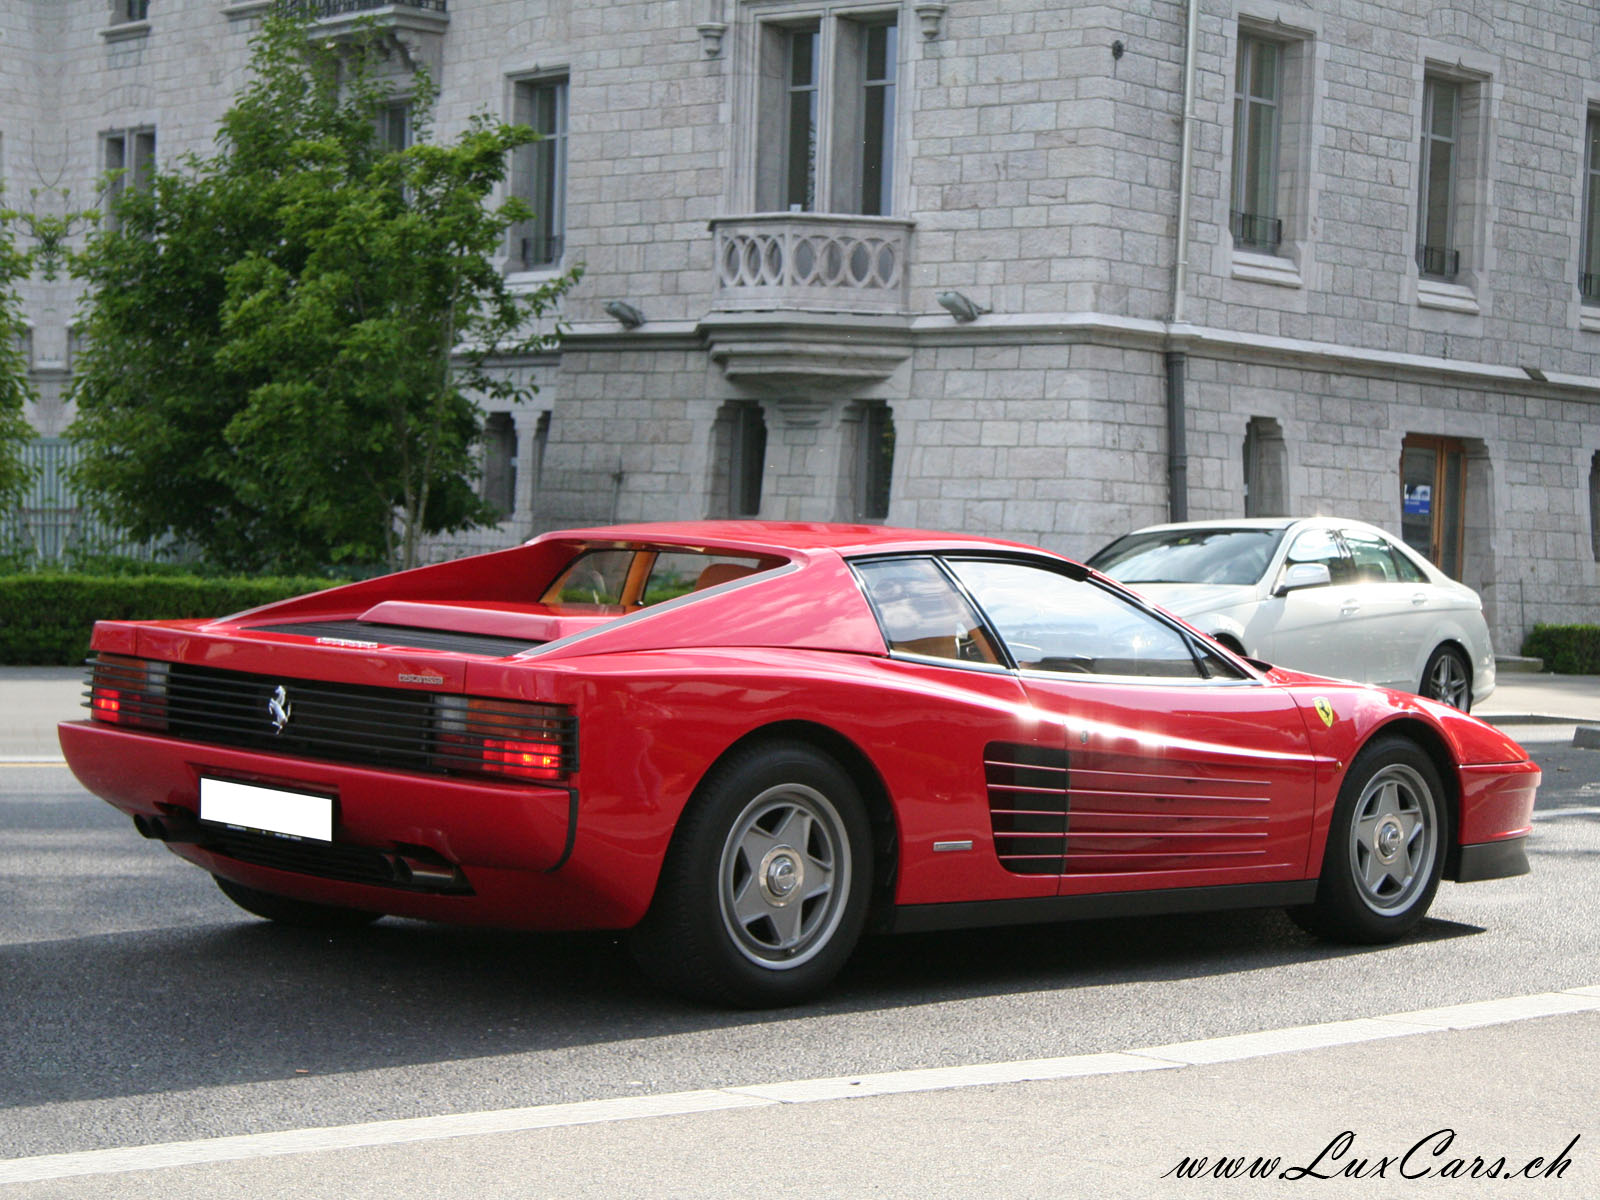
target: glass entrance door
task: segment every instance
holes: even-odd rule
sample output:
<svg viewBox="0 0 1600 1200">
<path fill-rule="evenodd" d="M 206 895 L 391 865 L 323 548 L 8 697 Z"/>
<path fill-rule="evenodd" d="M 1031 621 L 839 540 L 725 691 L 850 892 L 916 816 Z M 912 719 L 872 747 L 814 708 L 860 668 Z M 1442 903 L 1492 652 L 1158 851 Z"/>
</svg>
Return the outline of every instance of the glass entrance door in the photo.
<svg viewBox="0 0 1600 1200">
<path fill-rule="evenodd" d="M 1401 463 L 1401 525 L 1403 540 L 1453 578 L 1461 578 L 1462 537 L 1466 468 L 1465 447 L 1456 439 L 1408 434 L 1403 443 Z"/>
</svg>

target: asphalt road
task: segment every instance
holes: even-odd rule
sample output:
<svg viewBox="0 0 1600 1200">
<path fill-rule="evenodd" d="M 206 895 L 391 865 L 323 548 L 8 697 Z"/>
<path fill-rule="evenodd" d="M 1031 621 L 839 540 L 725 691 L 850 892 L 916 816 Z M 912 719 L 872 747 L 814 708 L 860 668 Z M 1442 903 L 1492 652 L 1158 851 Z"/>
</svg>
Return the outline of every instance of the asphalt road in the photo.
<svg viewBox="0 0 1600 1200">
<path fill-rule="evenodd" d="M 869 940 L 824 1003 L 778 1013 L 732 1014 L 689 1006 L 646 989 L 614 938 L 465 931 L 389 919 L 359 934 L 313 935 L 265 925 L 232 908 L 204 875 L 136 836 L 126 820 L 83 792 L 60 766 L 0 765 L 0 1159 L 371 1121 L 899 1070 L 1115 1051 L 1600 984 L 1595 866 L 1600 859 L 1600 751 L 1571 748 L 1570 726 L 1516 728 L 1544 770 L 1529 877 L 1464 886 L 1444 884 L 1420 935 L 1398 946 L 1360 951 L 1316 942 L 1275 911 L 1091 923 Z M 1538 1081 L 1495 1067 L 1512 1052 L 1559 1055 L 1577 1132 L 1588 1130 L 1587 1186 L 1561 1194 L 1600 1196 L 1599 1023 L 1592 1017 L 1550 1018 L 1496 1038 L 1492 1029 L 1444 1055 L 1462 1106 L 1500 1112 L 1510 1139 Z M 836 1102 L 823 1124 L 841 1130 L 881 1118 L 886 1140 L 924 1120 L 956 1137 L 993 1138 L 960 1092 L 921 1100 Z M 767 1179 L 783 1194 L 827 1196 L 828 1137 L 794 1135 L 801 1149 L 724 1194 L 751 1194 Z M 653 1168 L 622 1126 L 561 1143 L 608 1155 L 608 1180 L 646 1196 Z M 1312 1072 L 1288 1060 L 1267 1071 L 1242 1067 L 1231 1084 L 1243 1096 L 1273 1085 L 1314 1111 L 1326 1100 Z M 1429 1092 L 1430 1075 L 1392 1061 L 1357 1074 L 1391 1097 L 1388 1123 L 1411 1134 L 1407 1097 Z M 1151 1149 L 1153 1160 L 1177 1162 L 1197 1136 L 1237 1142 L 1239 1109 L 1222 1095 L 1209 1121 Z M 697 1118 L 718 1146 L 771 1135 L 770 1118 L 735 1112 Z M 861 1195 L 961 1194 L 884 1178 Z M 1196 1084 L 1149 1090 L 1127 1121 Z M 66 1181 L 28 1195 L 116 1195 Z M 417 1194 L 434 1194 L 424 1164 L 401 1166 Z M 478 1181 L 479 1195 L 579 1194 L 558 1189 L 497 1190 Z M 1139 1084 L 1132 1076 L 1087 1094 L 1109 1098 Z M 1034 1195 L 1018 1178 L 1016 1189 L 997 1182 L 992 1195 Z M 734 1178 L 709 1155 L 706 1180 Z M 734 1162 L 761 1166 L 760 1141 Z M 1141 1194 L 1088 1187 L 1059 1194 Z M 444 1170 L 459 1154 L 420 1159 Z M 1212 1194 L 1187 1185 L 1171 1195 Z"/>
</svg>

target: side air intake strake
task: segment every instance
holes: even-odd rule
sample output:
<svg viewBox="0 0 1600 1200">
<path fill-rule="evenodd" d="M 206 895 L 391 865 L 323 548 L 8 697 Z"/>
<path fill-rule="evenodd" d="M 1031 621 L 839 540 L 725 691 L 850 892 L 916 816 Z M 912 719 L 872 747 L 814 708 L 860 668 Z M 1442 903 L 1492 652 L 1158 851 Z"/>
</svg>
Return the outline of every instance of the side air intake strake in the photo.
<svg viewBox="0 0 1600 1200">
<path fill-rule="evenodd" d="M 985 749 L 985 777 L 996 853 L 1003 868 L 1017 874 L 1060 874 L 1064 871 L 1069 805 L 1069 775 L 1067 755 L 1064 749 L 1012 743 L 990 743 Z"/>
</svg>

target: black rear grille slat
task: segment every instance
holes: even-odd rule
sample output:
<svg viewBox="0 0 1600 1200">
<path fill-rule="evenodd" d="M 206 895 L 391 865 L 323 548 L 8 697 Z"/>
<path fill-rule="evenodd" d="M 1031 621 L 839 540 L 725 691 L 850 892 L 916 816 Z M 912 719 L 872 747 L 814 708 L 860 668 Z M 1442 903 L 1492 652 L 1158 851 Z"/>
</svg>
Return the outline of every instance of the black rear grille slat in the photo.
<svg viewBox="0 0 1600 1200">
<path fill-rule="evenodd" d="M 1064 749 L 1012 743 L 992 743 L 984 749 L 984 766 L 995 851 L 1002 867 L 1016 874 L 1059 874 L 1064 872 L 1069 805 L 1069 781 L 1068 756 Z"/>
<path fill-rule="evenodd" d="M 247 631 L 332 639 L 336 641 L 357 641 L 391 646 L 501 657 L 522 653 L 544 643 L 539 640 L 387 624 L 358 620 L 285 623 L 247 627 Z"/>
</svg>

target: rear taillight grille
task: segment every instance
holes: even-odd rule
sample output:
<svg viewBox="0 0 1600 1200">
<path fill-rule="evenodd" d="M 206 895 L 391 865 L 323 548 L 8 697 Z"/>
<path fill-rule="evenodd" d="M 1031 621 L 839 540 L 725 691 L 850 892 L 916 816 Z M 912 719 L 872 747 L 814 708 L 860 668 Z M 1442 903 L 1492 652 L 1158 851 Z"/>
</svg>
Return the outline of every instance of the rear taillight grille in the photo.
<svg viewBox="0 0 1600 1200">
<path fill-rule="evenodd" d="M 168 727 L 167 706 L 168 664 L 146 660 L 116 656 L 103 656 L 93 661 L 85 701 L 94 719 L 121 726 L 160 730 Z"/>
<path fill-rule="evenodd" d="M 92 719 L 160 731 L 188 740 L 311 758 L 439 774 L 471 774 L 556 782 L 577 770 L 577 721 L 571 710 L 563 706 L 335 683 L 103 656 L 92 661 L 88 704 Z"/>
<path fill-rule="evenodd" d="M 1019 874 L 1059 874 L 1063 872 L 1068 824 L 1069 790 L 1068 760 L 1065 750 L 1024 744 L 992 743 L 985 748 L 985 775 L 996 855 L 1004 869 Z"/>
</svg>

